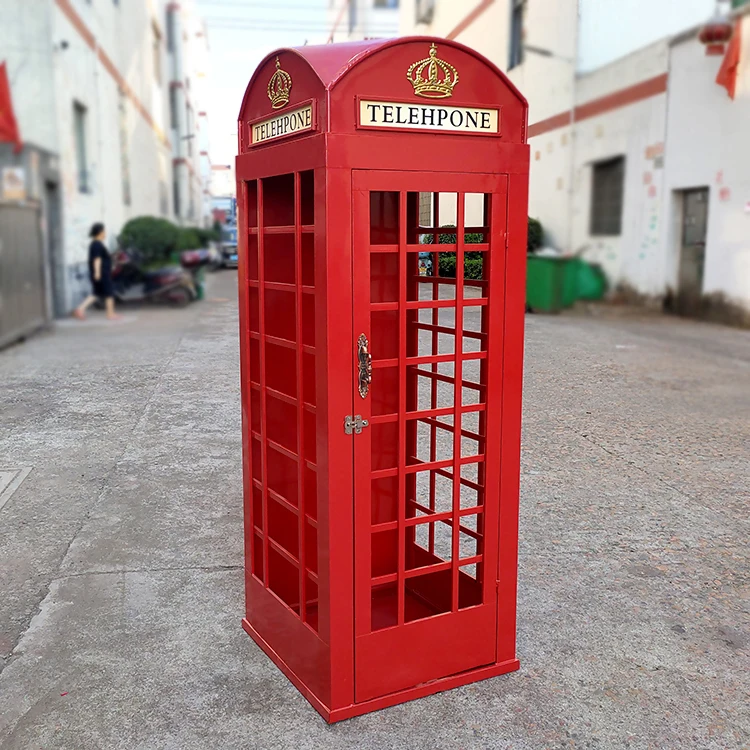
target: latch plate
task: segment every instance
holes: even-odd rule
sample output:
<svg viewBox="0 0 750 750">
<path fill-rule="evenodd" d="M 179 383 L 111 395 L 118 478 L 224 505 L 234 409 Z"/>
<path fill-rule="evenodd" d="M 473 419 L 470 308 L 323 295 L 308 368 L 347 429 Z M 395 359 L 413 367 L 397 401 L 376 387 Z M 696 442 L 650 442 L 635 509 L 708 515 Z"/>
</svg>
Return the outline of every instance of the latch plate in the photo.
<svg viewBox="0 0 750 750">
<path fill-rule="evenodd" d="M 366 419 L 362 419 L 361 415 L 346 415 L 344 422 L 344 430 L 346 435 L 356 434 L 360 434 L 364 428 L 369 426 L 369 421 Z"/>
</svg>

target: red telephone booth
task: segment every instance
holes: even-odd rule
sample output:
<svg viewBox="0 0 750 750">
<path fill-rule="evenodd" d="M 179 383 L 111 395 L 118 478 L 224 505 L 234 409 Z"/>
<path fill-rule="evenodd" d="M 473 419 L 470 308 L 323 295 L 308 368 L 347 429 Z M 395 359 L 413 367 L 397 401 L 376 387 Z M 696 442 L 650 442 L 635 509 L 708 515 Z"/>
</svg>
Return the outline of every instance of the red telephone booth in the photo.
<svg viewBox="0 0 750 750">
<path fill-rule="evenodd" d="M 239 273 L 246 551 L 246 631 L 328 721 L 334 721 L 517 669 L 515 638 L 517 532 L 528 174 L 527 103 L 499 69 L 474 51 L 449 40 L 418 37 L 278 50 L 265 59 L 250 79 L 240 112 L 238 157 Z"/>
</svg>

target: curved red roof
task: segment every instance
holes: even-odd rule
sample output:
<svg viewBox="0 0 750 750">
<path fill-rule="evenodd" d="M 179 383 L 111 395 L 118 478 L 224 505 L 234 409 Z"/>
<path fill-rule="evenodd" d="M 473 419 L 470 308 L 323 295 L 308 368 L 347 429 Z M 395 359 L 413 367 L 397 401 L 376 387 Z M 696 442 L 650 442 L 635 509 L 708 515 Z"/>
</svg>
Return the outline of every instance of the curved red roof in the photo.
<svg viewBox="0 0 750 750">
<path fill-rule="evenodd" d="M 326 90 L 332 89 L 338 81 L 367 56 L 384 48 L 415 42 L 437 42 L 442 46 L 451 46 L 462 50 L 475 57 L 494 71 L 525 105 L 526 100 L 516 87 L 496 65 L 475 50 L 452 40 L 425 36 L 410 36 L 395 38 L 348 42 L 277 49 L 265 57 L 259 64 L 250 79 L 245 94 L 245 98 L 252 86 L 258 71 L 262 69 L 268 60 L 284 52 L 290 52 L 304 59 L 320 80 Z"/>
</svg>

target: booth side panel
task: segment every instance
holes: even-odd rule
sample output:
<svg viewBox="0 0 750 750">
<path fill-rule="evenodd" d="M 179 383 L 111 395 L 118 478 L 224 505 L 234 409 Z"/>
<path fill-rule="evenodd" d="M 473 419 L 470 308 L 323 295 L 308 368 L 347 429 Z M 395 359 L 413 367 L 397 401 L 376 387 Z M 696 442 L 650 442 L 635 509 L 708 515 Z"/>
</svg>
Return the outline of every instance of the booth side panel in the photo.
<svg viewBox="0 0 750 750">
<path fill-rule="evenodd" d="M 328 643 L 328 605 L 318 589 L 328 590 L 328 569 L 319 567 L 320 549 L 326 549 L 326 536 L 317 515 L 319 501 L 318 460 L 324 464 L 320 474 L 325 475 L 326 455 L 316 455 L 319 442 L 316 376 L 326 368 L 325 337 L 315 333 L 325 315 L 325 299 L 316 288 L 316 235 L 326 236 L 321 225 L 316 227 L 316 175 L 311 169 L 253 179 L 241 184 L 241 269 L 239 273 L 242 324 L 240 345 L 243 374 L 245 496 L 246 518 L 246 576 L 247 608 L 244 628 L 318 707 L 329 705 L 331 693 L 330 649 Z M 319 259 L 326 256 L 317 243 Z M 318 170 L 318 183 L 325 176 Z M 243 168 L 240 178 L 249 176 Z"/>
<path fill-rule="evenodd" d="M 517 580 L 519 487 L 523 366 L 523 351 L 527 230 L 528 172 L 509 175 L 508 192 L 508 245 L 505 280 L 505 322 L 503 364 L 503 387 L 501 465 L 500 490 L 501 495 L 499 563 L 498 570 L 498 663 L 515 659 Z M 517 166 L 528 170 L 528 149 L 526 160 Z"/>
<path fill-rule="evenodd" d="M 240 350 L 240 377 L 242 416 L 243 488 L 245 576 L 246 594 L 246 613 L 248 609 L 248 594 L 249 578 L 251 574 L 253 541 L 253 523 L 251 447 L 251 437 L 249 349 L 248 298 L 248 267 L 247 263 L 248 243 L 247 231 L 238 231 L 238 268 L 237 272 L 238 288 Z M 248 192 L 247 183 L 243 180 L 237 180 L 237 186 L 239 227 L 248 227 Z M 254 192 L 252 198 L 256 200 Z"/>
<path fill-rule="evenodd" d="M 295 684 L 304 686 L 324 705 L 328 705 L 330 698 L 330 649 L 312 630 L 300 623 L 299 619 L 286 607 L 281 606 L 277 598 L 254 577 L 249 577 L 247 590 L 249 603 L 248 616 L 243 624 L 245 629 L 282 669 L 291 670 Z"/>
<path fill-rule="evenodd" d="M 327 546 L 321 549 L 321 565 L 325 565 L 329 573 L 328 605 L 330 609 L 331 685 L 331 709 L 350 705 L 354 700 L 354 671 L 353 482 L 353 437 L 344 433 L 344 417 L 353 413 L 354 332 L 352 319 L 351 188 L 351 171 L 346 169 L 330 170 L 326 171 L 326 200 L 319 203 L 325 211 L 326 255 L 320 259 L 316 271 L 320 269 L 325 285 L 325 357 L 319 392 L 321 396 L 318 434 L 325 462 L 320 468 L 324 490 L 321 494 L 321 526 L 326 530 Z"/>
</svg>

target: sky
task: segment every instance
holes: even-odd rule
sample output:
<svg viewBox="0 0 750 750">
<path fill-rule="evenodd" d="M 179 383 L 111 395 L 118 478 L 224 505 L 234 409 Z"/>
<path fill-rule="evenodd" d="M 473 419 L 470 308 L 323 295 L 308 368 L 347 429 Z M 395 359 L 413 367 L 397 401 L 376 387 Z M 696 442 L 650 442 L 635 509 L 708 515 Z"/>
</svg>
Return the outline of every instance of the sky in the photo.
<svg viewBox="0 0 750 750">
<path fill-rule="evenodd" d="M 236 152 L 236 130 L 237 116 L 247 83 L 260 60 L 276 48 L 325 43 L 329 35 L 328 16 L 328 0 L 197 0 L 197 6 L 208 27 L 210 69 L 208 86 L 209 94 L 206 109 L 209 115 L 210 143 L 210 156 L 213 164 L 228 164 L 233 162 Z"/>
<path fill-rule="evenodd" d="M 704 22 L 714 14 L 717 0 L 625 0 L 580 0 L 579 10 L 581 19 L 580 32 L 579 66 L 582 71 L 587 71 L 608 63 L 636 49 Z M 633 23 L 634 19 L 641 18 L 643 23 Z M 627 21 L 618 23 L 618 19 Z"/>
</svg>

